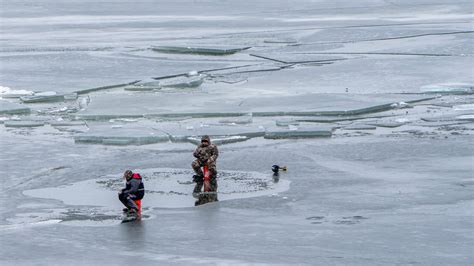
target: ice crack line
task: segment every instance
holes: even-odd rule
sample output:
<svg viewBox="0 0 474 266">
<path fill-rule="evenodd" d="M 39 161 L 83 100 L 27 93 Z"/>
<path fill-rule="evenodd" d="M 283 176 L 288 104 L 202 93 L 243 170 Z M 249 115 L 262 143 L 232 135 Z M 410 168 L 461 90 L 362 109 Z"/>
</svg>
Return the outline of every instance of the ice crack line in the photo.
<svg viewBox="0 0 474 266">
<path fill-rule="evenodd" d="M 296 54 L 301 54 L 330 55 L 385 55 L 406 56 L 431 56 L 435 57 L 452 56 L 458 56 L 460 55 L 450 54 L 435 54 L 415 53 L 402 53 L 390 52 L 392 53 L 386 52 L 387 53 L 381 52 L 316 52 L 310 53 L 312 52 L 308 53 L 293 53 Z"/>
<path fill-rule="evenodd" d="M 412 35 L 393 37 L 371 39 L 346 41 L 323 42 L 304 43 L 298 44 L 296 45 L 298 46 L 312 45 L 319 44 L 342 44 L 351 43 L 370 42 L 375 41 L 394 40 L 416 38 L 430 36 L 454 35 L 459 34 L 469 34 L 474 33 L 474 31 L 456 31 L 454 32 L 429 33 Z"/>
<path fill-rule="evenodd" d="M 473 22 L 471 21 L 442 21 L 438 22 L 433 22 L 411 23 L 402 23 L 380 24 L 354 25 L 341 26 L 325 27 L 317 27 L 297 28 L 277 29 L 273 30 L 253 31 L 238 32 L 228 33 L 215 34 L 210 36 L 204 37 L 202 38 L 216 38 L 221 37 L 226 38 L 229 36 L 234 37 L 239 35 L 254 34 L 270 33 L 279 32 L 285 32 L 308 31 L 320 30 L 339 29 L 362 28 L 389 27 L 410 26 L 433 25 L 461 24 L 468 24 Z"/>
</svg>

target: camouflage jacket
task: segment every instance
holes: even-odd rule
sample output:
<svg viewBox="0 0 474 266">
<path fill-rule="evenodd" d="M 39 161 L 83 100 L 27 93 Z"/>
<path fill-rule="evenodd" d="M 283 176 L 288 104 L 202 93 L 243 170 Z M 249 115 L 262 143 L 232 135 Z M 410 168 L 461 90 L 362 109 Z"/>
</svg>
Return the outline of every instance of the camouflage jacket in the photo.
<svg viewBox="0 0 474 266">
<path fill-rule="evenodd" d="M 212 163 L 210 164 L 215 163 L 218 157 L 218 150 L 217 146 L 211 143 L 207 146 L 203 146 L 202 144 L 197 147 L 193 154 L 195 158 L 196 158 L 202 163 L 207 163 L 205 162 Z"/>
</svg>

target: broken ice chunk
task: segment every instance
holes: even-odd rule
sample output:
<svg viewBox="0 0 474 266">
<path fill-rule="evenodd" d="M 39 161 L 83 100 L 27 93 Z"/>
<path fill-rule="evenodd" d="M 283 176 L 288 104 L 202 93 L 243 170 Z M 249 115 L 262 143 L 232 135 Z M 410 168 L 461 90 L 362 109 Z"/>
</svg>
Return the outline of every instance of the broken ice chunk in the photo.
<svg viewBox="0 0 474 266">
<path fill-rule="evenodd" d="M 141 118 L 145 116 L 141 115 L 132 115 L 114 114 L 76 114 L 70 117 L 75 120 L 98 120 L 96 121 L 103 120 L 117 119 L 134 118 Z"/>
<path fill-rule="evenodd" d="M 301 123 L 295 120 L 288 120 L 282 119 L 284 120 L 276 120 L 275 122 L 277 126 L 282 126 L 287 127 L 291 125 L 296 126 L 297 126 Z"/>
<path fill-rule="evenodd" d="M 23 105 L 9 102 L 8 101 L 0 100 L 0 114 L 26 114 L 30 113 L 31 109 Z"/>
<path fill-rule="evenodd" d="M 274 38 L 276 39 L 266 39 L 263 41 L 264 43 L 281 44 L 296 44 L 297 42 L 296 40 L 292 39 L 280 39 Z"/>
<path fill-rule="evenodd" d="M 332 94 L 328 95 L 308 94 L 289 96 L 246 96 L 244 102 L 241 98 L 232 97 L 223 102 L 221 95 L 202 93 L 183 93 L 179 95 L 179 105 L 176 101 L 177 95 L 173 93 L 153 94 L 140 94 L 134 95 L 134 101 L 129 100 L 130 95 L 122 94 L 99 94 L 94 96 L 93 102 L 89 105 L 88 110 L 75 115 L 76 119 L 101 120 L 121 117 L 132 118 L 145 117 L 149 118 L 172 119 L 188 117 L 201 118 L 220 117 L 218 118 L 243 116 L 251 112 L 254 117 L 279 116 L 296 117 L 306 116 L 313 117 L 322 115 L 329 116 L 351 116 L 384 111 L 393 109 L 390 105 L 395 102 L 403 101 L 409 103 L 416 101 L 433 98 L 433 97 L 406 95 L 362 95 Z"/>
<path fill-rule="evenodd" d="M 290 125 L 292 124 L 288 125 L 288 127 L 290 131 L 294 131 L 298 130 L 298 127 L 294 125 Z"/>
<path fill-rule="evenodd" d="M 30 96 L 26 96 L 20 97 L 20 100 L 25 103 L 32 103 L 49 102 L 65 101 L 64 95 L 60 94 L 55 93 L 57 92 L 51 91 L 47 91 L 45 92 L 35 93 L 34 95 Z"/>
<path fill-rule="evenodd" d="M 109 122 L 113 123 L 117 122 L 124 123 L 131 123 L 138 122 L 138 120 L 137 119 L 123 118 L 116 118 L 114 119 L 110 119 Z"/>
<path fill-rule="evenodd" d="M 127 83 L 110 85 L 98 87 L 86 89 L 76 91 L 77 94 L 87 94 L 87 93 L 99 91 L 104 90 L 108 90 L 108 89 L 124 87 L 128 85 L 132 85 L 139 82 L 141 80 L 137 80 Z"/>
<path fill-rule="evenodd" d="M 74 137 L 75 143 L 89 143 L 109 145 L 141 145 L 150 144 L 169 141 L 168 135 L 164 133 L 156 134 L 155 130 L 145 127 L 132 127 L 126 124 L 118 130 L 112 129 L 104 125 L 93 127 L 92 126 L 89 132 L 83 134 L 79 134 Z"/>
<path fill-rule="evenodd" d="M 177 88 L 192 88 L 199 87 L 203 82 L 203 81 L 202 77 L 198 76 L 193 76 L 191 77 L 180 77 L 165 79 L 160 80 L 160 84 L 162 87 Z"/>
<path fill-rule="evenodd" d="M 470 121 L 474 121 L 474 115 L 472 114 L 468 114 L 466 115 L 461 115 L 456 117 L 457 120 L 463 120 Z"/>
<path fill-rule="evenodd" d="M 131 91 L 151 91 L 161 89 L 157 87 L 152 87 L 141 85 L 131 85 L 133 86 L 128 86 L 124 88 L 124 90 Z"/>
<path fill-rule="evenodd" d="M 392 108 L 399 109 L 408 108 L 412 108 L 412 106 L 407 103 L 402 101 L 403 102 L 400 102 L 394 103 L 390 105 Z"/>
<path fill-rule="evenodd" d="M 421 92 L 430 93 L 454 94 L 473 94 L 474 92 L 474 84 L 464 83 L 446 83 L 444 84 L 435 84 L 423 86 L 420 88 Z"/>
<path fill-rule="evenodd" d="M 188 77 L 195 76 L 199 75 L 199 72 L 195 70 L 188 72 L 187 75 Z"/>
<path fill-rule="evenodd" d="M 265 133 L 264 138 L 269 139 L 276 139 L 299 138 L 307 138 L 326 137 L 330 137 L 332 134 L 332 129 L 322 128 L 300 128 L 296 130 L 291 130 L 271 129 L 269 130 Z"/>
<path fill-rule="evenodd" d="M 76 107 L 72 106 L 64 106 L 64 107 L 49 109 L 45 111 L 38 111 L 38 113 L 53 114 L 58 114 L 73 113 L 78 111 L 78 109 Z"/>
<path fill-rule="evenodd" d="M 87 124 L 83 121 L 52 121 L 48 123 L 53 127 L 62 126 L 82 126 Z"/>
<path fill-rule="evenodd" d="M 470 111 L 474 110 L 474 104 L 461 104 L 463 105 L 459 105 L 453 106 L 453 109 L 457 111 Z"/>
<path fill-rule="evenodd" d="M 394 120 L 398 123 L 405 123 L 410 122 L 410 119 L 404 118 L 398 118 Z"/>
<path fill-rule="evenodd" d="M 242 138 L 230 138 L 236 136 L 241 136 L 249 138 L 260 137 L 264 135 L 264 130 L 255 126 L 247 125 L 234 125 L 212 124 L 212 126 L 206 127 L 200 127 L 201 121 L 194 120 L 196 121 L 189 121 L 185 124 L 173 122 L 163 122 L 152 128 L 158 131 L 163 132 L 169 135 L 172 142 L 188 142 L 190 137 L 196 137 L 200 142 L 200 137 L 197 136 L 210 135 L 213 142 L 215 137 L 222 139 L 226 142 L 228 137 L 233 141 L 236 139 L 244 139 Z"/>
<path fill-rule="evenodd" d="M 129 145 L 133 144 L 133 140 L 131 139 L 127 139 L 123 138 L 125 139 L 104 139 L 102 140 L 102 144 L 107 145 Z"/>
<path fill-rule="evenodd" d="M 377 127 L 382 127 L 393 128 L 401 126 L 405 124 L 404 122 L 397 122 L 394 121 L 390 122 L 380 122 L 368 123 L 368 125 L 369 125 Z"/>
<path fill-rule="evenodd" d="M 38 92 L 33 95 L 37 96 L 53 96 L 58 95 L 57 92 L 53 91 L 46 91 L 42 92 Z"/>
<path fill-rule="evenodd" d="M 219 145 L 238 142 L 249 140 L 251 138 L 244 136 L 211 136 L 212 140 L 212 143 Z M 188 137 L 187 140 L 192 143 L 198 145 L 201 143 L 201 138 L 193 137 Z"/>
<path fill-rule="evenodd" d="M 70 93 L 68 94 L 64 94 L 64 100 L 76 100 L 78 98 L 78 94 L 76 93 Z"/>
<path fill-rule="evenodd" d="M 450 115 L 445 115 L 430 117 L 421 117 L 421 120 L 427 122 L 447 122 L 449 121 L 462 120 L 458 118 L 460 117 L 464 117 L 465 115 L 469 115 L 471 114 L 457 115 L 452 114 Z"/>
<path fill-rule="evenodd" d="M 13 121 L 9 120 L 11 121 L 5 121 L 4 123 L 5 127 L 37 127 L 44 126 L 45 123 L 41 121 Z"/>
<path fill-rule="evenodd" d="M 201 47 L 178 46 L 155 46 L 151 48 L 154 51 L 166 53 L 173 53 L 190 54 L 213 55 L 229 55 L 244 50 L 251 48 L 249 47 L 226 47 L 222 46 L 218 47 L 214 46 L 215 47 L 205 47 L 201 46 Z"/>
<path fill-rule="evenodd" d="M 355 125 L 351 125 L 343 128 L 346 130 L 375 130 L 376 128 L 376 126 L 369 125 L 357 124 L 353 124 Z"/>
<path fill-rule="evenodd" d="M 219 120 L 219 123 L 226 124 L 249 124 L 253 122 L 253 118 L 251 115 L 247 115 L 245 116 L 238 117 L 232 118 L 228 118 Z"/>
<path fill-rule="evenodd" d="M 78 102 L 78 105 L 81 111 L 85 110 L 90 103 L 91 99 L 90 101 L 90 97 L 88 94 L 87 97 L 85 97 L 81 98 Z"/>
<path fill-rule="evenodd" d="M 305 122 L 324 123 L 331 123 L 347 121 L 351 121 L 370 118 L 382 118 L 390 116 L 388 115 L 367 116 L 365 115 L 357 115 L 355 116 L 317 116 L 311 117 L 299 118 L 295 121 L 301 122 Z"/>
<path fill-rule="evenodd" d="M 130 85 L 124 88 L 124 90 L 131 91 L 148 91 L 159 90 L 161 89 L 161 85 L 156 81 L 152 81 L 150 82 L 141 82 Z"/>
</svg>

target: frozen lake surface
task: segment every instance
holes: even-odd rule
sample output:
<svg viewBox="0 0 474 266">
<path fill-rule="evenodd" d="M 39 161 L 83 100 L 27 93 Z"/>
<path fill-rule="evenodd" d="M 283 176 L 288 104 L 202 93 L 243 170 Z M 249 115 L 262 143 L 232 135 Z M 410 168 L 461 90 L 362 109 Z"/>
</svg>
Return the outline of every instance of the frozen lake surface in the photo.
<svg viewBox="0 0 474 266">
<path fill-rule="evenodd" d="M 17 0 L 1 2 L 0 23 L 0 160 L 2 185 L 0 189 L 0 265 L 178 264 L 351 265 L 417 264 L 426 265 L 472 265 L 474 261 L 473 163 L 474 97 L 473 5 L 468 1 L 409 0 L 393 1 L 215 1 L 86 1 Z M 195 145 L 205 133 L 219 145 L 219 202 L 194 207 L 191 161 Z M 143 201 L 143 220 L 121 225 L 121 207 L 116 194 L 122 185 L 121 173 L 128 168 L 143 174 L 148 194 Z M 288 171 L 275 176 L 271 171 L 272 164 L 288 165 Z"/>
</svg>

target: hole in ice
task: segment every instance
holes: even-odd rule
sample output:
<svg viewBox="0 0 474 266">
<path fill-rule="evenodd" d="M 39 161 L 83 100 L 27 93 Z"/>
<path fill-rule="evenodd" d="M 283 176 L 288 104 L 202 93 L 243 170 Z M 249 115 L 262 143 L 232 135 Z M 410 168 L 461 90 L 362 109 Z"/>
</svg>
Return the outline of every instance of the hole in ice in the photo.
<svg viewBox="0 0 474 266">
<path fill-rule="evenodd" d="M 60 200 L 68 205 L 93 206 L 99 206 L 119 210 L 123 207 L 118 199 L 117 195 L 119 190 L 124 187 L 124 181 L 121 177 L 121 174 L 111 174 L 100 178 L 83 181 L 64 186 L 23 191 L 23 193 L 28 196 L 43 198 L 48 198 Z M 146 191 L 146 195 L 142 202 L 143 206 L 150 208 L 156 207 L 163 208 L 181 208 L 194 206 L 194 199 L 192 193 L 194 186 L 192 182 L 193 171 L 184 169 L 154 168 L 156 169 L 147 169 L 135 170 L 143 176 Z M 232 171 L 219 171 L 218 178 L 218 192 L 220 201 L 269 195 L 282 192 L 289 188 L 289 180 L 279 180 L 278 184 L 274 182 L 272 176 L 256 172 Z"/>
</svg>

